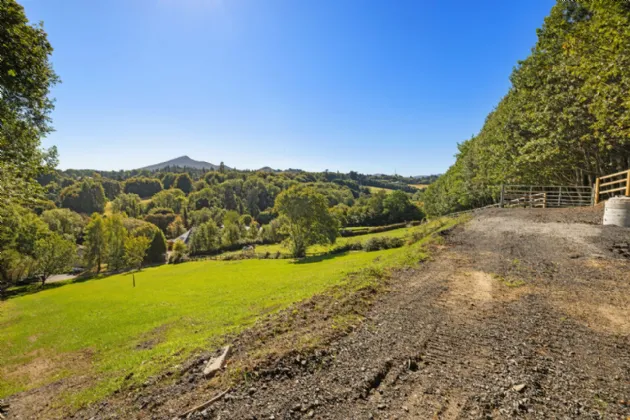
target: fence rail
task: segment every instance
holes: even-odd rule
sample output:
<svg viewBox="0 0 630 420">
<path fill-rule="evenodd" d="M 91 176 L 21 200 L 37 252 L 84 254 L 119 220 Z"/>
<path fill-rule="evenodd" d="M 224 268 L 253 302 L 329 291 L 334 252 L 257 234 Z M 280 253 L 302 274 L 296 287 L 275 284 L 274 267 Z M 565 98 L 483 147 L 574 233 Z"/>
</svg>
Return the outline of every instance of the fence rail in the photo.
<svg viewBox="0 0 630 420">
<path fill-rule="evenodd" d="M 616 195 L 621 195 L 630 196 L 630 170 L 620 172 L 600 177 L 596 179 L 595 188 L 594 201 L 595 205 L 601 201 L 612 197 Z M 621 194 L 614 194 L 616 193 L 623 193 Z"/>
<path fill-rule="evenodd" d="M 522 185 L 503 185 L 501 190 L 500 207 L 520 207 L 543 208 L 584 207 L 593 205 L 593 191 L 592 187 L 573 186 L 544 186 Z"/>
</svg>

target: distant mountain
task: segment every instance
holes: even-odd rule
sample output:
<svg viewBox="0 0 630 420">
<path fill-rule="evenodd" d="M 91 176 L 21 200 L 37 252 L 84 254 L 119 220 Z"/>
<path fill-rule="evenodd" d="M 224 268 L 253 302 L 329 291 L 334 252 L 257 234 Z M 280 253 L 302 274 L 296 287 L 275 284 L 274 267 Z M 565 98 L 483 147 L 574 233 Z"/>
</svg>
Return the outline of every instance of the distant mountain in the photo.
<svg viewBox="0 0 630 420">
<path fill-rule="evenodd" d="M 183 167 L 198 169 L 208 169 L 206 170 L 214 169 L 218 169 L 220 165 L 216 165 L 208 162 L 202 161 L 198 161 L 194 160 L 187 156 L 183 156 L 167 161 L 145 167 L 139 169 L 143 169 L 151 171 L 158 170 L 168 167 L 178 167 L 185 168 Z M 231 168 L 226 167 L 227 170 Z"/>
</svg>

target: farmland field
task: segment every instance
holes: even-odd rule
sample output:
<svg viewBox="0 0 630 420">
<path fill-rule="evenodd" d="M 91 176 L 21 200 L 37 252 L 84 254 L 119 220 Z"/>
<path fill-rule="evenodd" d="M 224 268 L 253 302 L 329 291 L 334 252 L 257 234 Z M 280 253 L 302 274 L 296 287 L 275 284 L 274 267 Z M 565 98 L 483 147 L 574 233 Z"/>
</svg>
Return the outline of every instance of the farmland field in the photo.
<svg viewBox="0 0 630 420">
<path fill-rule="evenodd" d="M 376 193 L 380 191 L 383 191 L 389 194 L 395 190 L 391 189 L 378 187 L 369 186 L 368 188 L 370 191 L 370 193 Z"/>
</svg>

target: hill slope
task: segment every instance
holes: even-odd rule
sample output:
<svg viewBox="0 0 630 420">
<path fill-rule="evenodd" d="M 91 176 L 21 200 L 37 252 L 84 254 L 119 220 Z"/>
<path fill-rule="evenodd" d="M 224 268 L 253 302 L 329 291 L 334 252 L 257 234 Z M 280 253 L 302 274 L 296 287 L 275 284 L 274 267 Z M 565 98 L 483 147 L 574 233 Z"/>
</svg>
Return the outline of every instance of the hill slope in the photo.
<svg viewBox="0 0 630 420">
<path fill-rule="evenodd" d="M 218 169 L 220 165 L 216 165 L 208 162 L 202 161 L 198 161 L 194 160 L 187 156 L 182 156 L 171 160 L 140 168 L 141 169 L 152 170 L 150 171 L 162 169 L 168 167 L 185 167 L 199 169 Z"/>
</svg>

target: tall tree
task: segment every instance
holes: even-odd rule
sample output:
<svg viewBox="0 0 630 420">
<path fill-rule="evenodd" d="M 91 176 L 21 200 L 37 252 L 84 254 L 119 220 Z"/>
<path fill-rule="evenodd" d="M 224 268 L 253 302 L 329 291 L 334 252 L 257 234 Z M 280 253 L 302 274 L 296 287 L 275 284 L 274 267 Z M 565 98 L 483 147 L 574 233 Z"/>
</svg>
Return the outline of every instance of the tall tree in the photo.
<svg viewBox="0 0 630 420">
<path fill-rule="evenodd" d="M 310 187 L 294 186 L 283 192 L 277 197 L 275 210 L 283 220 L 282 231 L 288 235 L 288 244 L 293 257 L 304 257 L 308 246 L 319 243 L 323 244 L 335 242 L 337 234 L 337 220 L 329 213 L 327 199 Z"/>
<path fill-rule="evenodd" d="M 71 268 L 76 256 L 75 244 L 56 233 L 52 233 L 37 241 L 35 245 L 36 271 L 41 279 L 41 285 L 43 286 L 48 278 L 52 275 L 66 272 Z"/>
<path fill-rule="evenodd" d="M 92 216 L 85 229 L 85 236 L 86 238 L 84 250 L 84 258 L 89 269 L 96 269 L 96 274 L 100 273 L 101 267 L 107 256 L 107 233 L 104 219 L 100 214 L 96 213 L 92 215 Z"/>
<path fill-rule="evenodd" d="M 128 233 L 124 226 L 122 216 L 119 214 L 114 214 L 107 218 L 105 222 L 106 229 L 107 251 L 107 258 L 108 270 L 113 271 L 119 270 L 125 266 L 125 244 L 127 239 Z"/>
<path fill-rule="evenodd" d="M 187 173 L 182 173 L 177 176 L 174 187 L 182 191 L 186 194 L 188 194 L 193 191 L 193 182 L 189 174 Z"/>
<path fill-rule="evenodd" d="M 128 236 L 125 241 L 124 245 L 125 251 L 125 261 L 128 267 L 133 268 L 140 270 L 141 268 L 151 241 L 147 238 L 141 235 L 136 237 L 132 236 Z"/>
<path fill-rule="evenodd" d="M 49 60 L 53 50 L 42 25 L 30 25 L 22 7 L 14 0 L 1 0 L 0 5 L 0 226 L 11 201 L 21 203 L 33 198 L 40 190 L 35 180 L 44 170 L 56 166 L 56 148 L 46 151 L 40 150 L 40 139 L 52 131 L 49 115 L 53 107 L 53 101 L 49 96 L 51 87 L 57 83 L 58 79 Z"/>
</svg>

